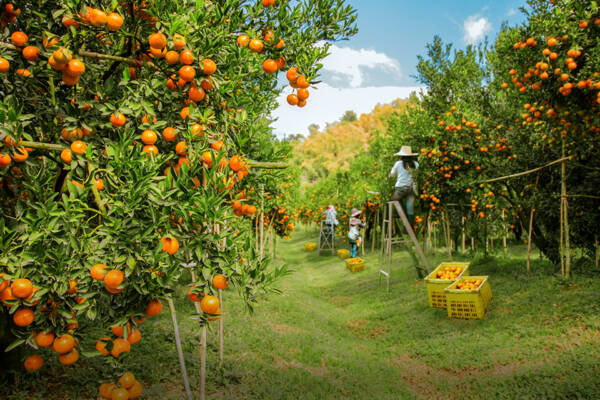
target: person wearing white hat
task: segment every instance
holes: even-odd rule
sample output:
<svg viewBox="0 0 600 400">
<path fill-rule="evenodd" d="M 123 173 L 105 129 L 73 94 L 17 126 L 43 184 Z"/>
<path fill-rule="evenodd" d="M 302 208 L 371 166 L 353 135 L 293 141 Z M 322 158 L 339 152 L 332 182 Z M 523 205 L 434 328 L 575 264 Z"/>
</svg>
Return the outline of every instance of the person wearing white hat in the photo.
<svg viewBox="0 0 600 400">
<path fill-rule="evenodd" d="M 359 215 L 361 214 L 361 210 L 353 208 L 351 212 L 351 217 L 349 221 L 349 229 L 348 236 L 350 247 L 350 254 L 351 258 L 355 258 L 357 255 L 358 244 L 360 243 L 360 228 L 366 224 L 360 220 Z"/>
<path fill-rule="evenodd" d="M 325 218 L 324 223 L 329 231 L 334 232 L 336 228 L 339 223 L 337 219 L 337 213 L 335 209 L 334 205 L 329 205 L 327 210 L 322 213 L 321 215 L 326 217 Z"/>
<path fill-rule="evenodd" d="M 394 154 L 395 156 L 399 156 L 400 160 L 395 163 L 390 173 L 390 177 L 396 177 L 396 181 L 394 191 L 391 200 L 400 201 L 406 198 L 406 209 L 407 217 L 412 227 L 414 220 L 414 202 L 415 198 L 414 189 L 414 182 L 411 173 L 420 166 L 415 159 L 418 155 L 417 153 L 413 153 L 410 146 L 402 146 L 400 151 Z"/>
</svg>

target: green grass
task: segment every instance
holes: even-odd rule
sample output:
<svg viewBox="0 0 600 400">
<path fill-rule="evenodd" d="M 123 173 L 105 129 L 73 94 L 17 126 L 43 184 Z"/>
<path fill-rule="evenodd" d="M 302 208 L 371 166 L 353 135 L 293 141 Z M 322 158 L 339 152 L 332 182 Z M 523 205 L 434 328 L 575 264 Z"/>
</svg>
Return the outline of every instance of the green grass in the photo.
<svg viewBox="0 0 600 400">
<path fill-rule="evenodd" d="M 233 400 L 268 399 L 574 399 L 598 398 L 600 391 L 600 307 L 598 297 L 600 282 L 597 278 L 578 276 L 566 283 L 551 272 L 555 269 L 537 258 L 533 262 L 534 272 L 526 274 L 523 246 L 511 248 L 511 255 L 474 259 L 466 255 L 455 258 L 472 261 L 471 274 L 490 275 L 493 297 L 484 320 L 454 320 L 447 317 L 445 310 L 428 308 L 425 284 L 417 280 L 409 256 L 401 252 L 395 253 L 389 294 L 378 285 L 378 253 L 366 255 L 367 269 L 353 274 L 346 270 L 343 261 L 332 255 L 319 256 L 303 251 L 304 243 L 317 239 L 313 230 L 300 230 L 288 241 L 279 241 L 278 256 L 295 271 L 277 284 L 284 294 L 270 296 L 259 302 L 254 314 L 249 315 L 233 292 L 225 295 L 225 358 L 223 368 L 218 368 L 216 329 L 209 332 L 208 398 Z M 142 325 L 142 341 L 135 346 L 125 365 L 145 384 L 144 397 L 152 399 L 184 399 L 168 311 L 160 315 Z M 0 397 L 11 399 L 94 399 L 99 382 L 112 372 L 99 358 L 82 359 L 74 367 L 63 367 L 51 359 L 38 375 L 21 375 L 17 384 L 0 388 Z M 198 326 L 191 318 L 193 307 L 185 298 L 183 287 L 177 297 L 178 318 L 192 387 L 197 388 L 199 375 Z M 446 254 L 431 255 L 432 265 L 446 259 Z M 91 338 L 81 346 L 90 348 L 95 340 Z M 92 336 L 96 338 L 103 332 L 97 329 Z"/>
</svg>

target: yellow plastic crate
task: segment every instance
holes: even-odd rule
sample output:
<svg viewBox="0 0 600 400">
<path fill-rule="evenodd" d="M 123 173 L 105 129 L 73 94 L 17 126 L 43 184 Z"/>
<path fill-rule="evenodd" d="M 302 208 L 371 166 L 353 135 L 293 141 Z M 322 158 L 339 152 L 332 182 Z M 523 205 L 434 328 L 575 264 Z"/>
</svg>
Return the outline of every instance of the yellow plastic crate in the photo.
<svg viewBox="0 0 600 400">
<path fill-rule="evenodd" d="M 345 249 L 339 249 L 338 251 L 337 249 L 337 254 L 340 259 L 346 259 L 350 257 L 350 253 L 349 250 Z"/>
<path fill-rule="evenodd" d="M 452 318 L 473 319 L 483 319 L 486 309 L 490 302 L 492 297 L 491 287 L 489 283 L 488 276 L 469 276 L 458 279 L 452 284 L 445 289 L 447 305 L 448 316 Z M 479 279 L 484 280 L 476 290 L 460 290 L 455 287 L 464 279 Z"/>
<path fill-rule="evenodd" d="M 453 280 L 439 279 L 435 278 L 438 271 L 439 270 L 446 267 L 461 267 L 463 268 L 462 272 L 458 275 L 457 280 L 464 276 L 469 276 L 469 262 L 442 262 L 438 267 L 425 278 L 425 282 L 427 287 L 428 299 L 430 307 L 437 308 L 446 308 L 446 296 L 444 289 L 454 282 Z"/>
<path fill-rule="evenodd" d="M 352 272 L 356 272 L 361 271 L 365 269 L 366 264 L 365 260 L 358 258 L 348 258 L 350 259 L 346 259 L 346 268 Z"/>
<path fill-rule="evenodd" d="M 315 250 L 316 250 L 317 246 L 315 243 L 309 242 L 311 243 L 306 243 L 304 247 L 305 251 L 311 252 Z"/>
</svg>

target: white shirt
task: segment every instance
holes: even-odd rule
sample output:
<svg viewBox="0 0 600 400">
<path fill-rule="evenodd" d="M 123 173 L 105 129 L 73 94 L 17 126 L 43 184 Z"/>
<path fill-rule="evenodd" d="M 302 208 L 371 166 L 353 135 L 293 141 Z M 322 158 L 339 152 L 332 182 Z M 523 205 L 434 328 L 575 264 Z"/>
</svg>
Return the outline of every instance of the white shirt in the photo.
<svg viewBox="0 0 600 400">
<path fill-rule="evenodd" d="M 397 176 L 395 187 L 410 186 L 412 185 L 413 181 L 409 171 L 406 170 L 403 166 L 403 161 L 401 160 L 395 163 L 390 173 L 391 176 Z M 415 161 L 415 169 L 419 167 L 419 163 Z"/>
</svg>

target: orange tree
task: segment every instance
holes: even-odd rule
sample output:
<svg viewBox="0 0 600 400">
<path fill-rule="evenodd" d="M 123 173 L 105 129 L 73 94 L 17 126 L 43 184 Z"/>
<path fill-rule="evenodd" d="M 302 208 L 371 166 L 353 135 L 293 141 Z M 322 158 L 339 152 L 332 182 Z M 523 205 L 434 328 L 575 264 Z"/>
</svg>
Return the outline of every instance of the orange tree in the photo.
<svg viewBox="0 0 600 400">
<path fill-rule="evenodd" d="M 255 291 L 273 279 L 252 254 L 248 254 L 247 226 L 237 224 L 231 203 L 237 195 L 236 185 L 261 164 L 247 161 L 256 154 L 252 148 L 273 140 L 261 133 L 264 127 L 260 122 L 276 106 L 278 70 L 291 67 L 290 86 L 305 104 L 310 84 L 318 76 L 318 60 L 327 55 L 327 48 L 314 43 L 344 38 L 354 33 L 355 11 L 340 1 L 205 1 L 192 4 L 167 0 L 118 2 L 65 0 L 33 3 L 4 4 L 2 12 L 0 134 L 1 257 L 2 338 L 7 351 L 24 344 L 32 348 L 53 347 L 63 365 L 77 361 L 78 320 L 89 319 L 116 330 L 96 347 L 100 353 L 111 353 L 116 360 L 128 353 L 139 323 L 163 309 L 160 300 L 171 295 L 182 272 L 181 262 L 196 261 L 192 294 L 208 297 L 215 289 L 211 282 L 216 273 L 229 277 L 249 301 L 256 298 Z M 218 311 L 218 303 L 202 302 L 201 324 Z M 42 365 L 38 355 L 25 362 L 33 370 Z"/>
</svg>

